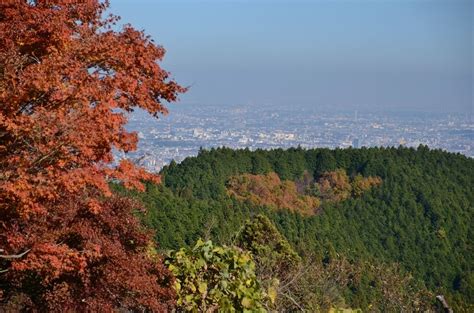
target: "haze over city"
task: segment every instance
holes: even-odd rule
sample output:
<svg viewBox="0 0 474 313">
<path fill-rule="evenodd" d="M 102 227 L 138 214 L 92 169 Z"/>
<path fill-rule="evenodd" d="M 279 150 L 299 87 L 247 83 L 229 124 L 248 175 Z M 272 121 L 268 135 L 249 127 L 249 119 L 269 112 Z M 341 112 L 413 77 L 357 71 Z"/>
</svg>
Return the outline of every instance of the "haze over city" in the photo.
<svg viewBox="0 0 474 313">
<path fill-rule="evenodd" d="M 156 41 L 167 49 L 164 65 L 176 79 L 190 88 L 180 99 L 180 103 L 170 105 L 170 115 L 158 121 L 144 114 L 134 114 L 128 128 L 138 132 L 141 138 L 138 151 L 129 157 L 139 158 L 148 169 L 157 171 L 172 160 L 179 161 L 198 153 L 200 148 L 227 147 L 257 149 L 304 147 L 355 148 L 376 146 L 387 147 L 402 145 L 416 147 L 421 144 L 470 156 L 474 156 L 473 95 L 472 27 L 473 9 L 471 1 L 223 1 L 141 1 L 136 2 L 120 1 L 112 2 L 112 9 L 123 17 L 120 23 L 131 23 L 145 29 Z"/>
<path fill-rule="evenodd" d="M 112 1 L 112 11 L 122 16 L 122 23 L 130 23 L 145 30 L 168 51 L 163 64 L 181 83 L 192 88 L 180 98 L 183 103 L 229 105 L 238 104 L 268 104 L 277 107 L 324 107 L 350 110 L 355 109 L 440 112 L 472 114 L 473 64 L 473 2 L 468 0 L 332 1 L 250 1 L 192 0 L 170 1 Z"/>
</svg>

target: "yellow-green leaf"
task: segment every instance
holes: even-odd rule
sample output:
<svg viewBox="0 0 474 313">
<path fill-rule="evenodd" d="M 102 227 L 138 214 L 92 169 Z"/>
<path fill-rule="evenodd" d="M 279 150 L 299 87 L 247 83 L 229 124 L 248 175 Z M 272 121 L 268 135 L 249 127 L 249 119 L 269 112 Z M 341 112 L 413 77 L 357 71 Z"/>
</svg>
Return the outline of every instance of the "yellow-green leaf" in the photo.
<svg viewBox="0 0 474 313">
<path fill-rule="evenodd" d="M 250 299 L 246 297 L 244 297 L 241 302 L 243 307 L 246 308 L 250 308 L 252 306 L 252 302 L 251 299 Z"/>
<path fill-rule="evenodd" d="M 199 292 L 202 294 L 206 293 L 207 291 L 207 283 L 205 282 L 200 282 L 198 288 Z"/>
<path fill-rule="evenodd" d="M 268 289 L 268 295 L 272 304 L 275 303 L 277 295 L 277 291 L 275 287 L 271 286 Z"/>
</svg>

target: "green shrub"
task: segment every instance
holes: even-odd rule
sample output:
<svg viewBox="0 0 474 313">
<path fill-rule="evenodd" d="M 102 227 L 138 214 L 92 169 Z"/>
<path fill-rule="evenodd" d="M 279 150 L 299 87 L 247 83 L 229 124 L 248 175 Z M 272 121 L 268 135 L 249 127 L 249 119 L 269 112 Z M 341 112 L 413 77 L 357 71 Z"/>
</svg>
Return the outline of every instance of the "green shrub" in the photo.
<svg viewBox="0 0 474 313">
<path fill-rule="evenodd" d="M 211 241 L 199 240 L 193 248 L 184 248 L 170 253 L 166 261 L 168 268 L 176 276 L 175 287 L 178 296 L 177 303 L 178 310 L 209 312 L 217 311 L 232 312 L 265 312 L 263 305 L 266 296 L 257 280 L 255 273 L 255 265 L 249 252 L 245 252 L 236 247 L 214 246 Z"/>
</svg>

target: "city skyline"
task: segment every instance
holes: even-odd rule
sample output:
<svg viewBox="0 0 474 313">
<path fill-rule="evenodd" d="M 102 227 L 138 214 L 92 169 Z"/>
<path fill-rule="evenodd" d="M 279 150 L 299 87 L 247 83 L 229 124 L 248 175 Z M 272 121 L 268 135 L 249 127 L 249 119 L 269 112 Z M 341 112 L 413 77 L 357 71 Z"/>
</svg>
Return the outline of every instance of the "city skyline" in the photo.
<svg viewBox="0 0 474 313">
<path fill-rule="evenodd" d="M 144 112 L 137 112 L 131 115 L 127 129 L 137 132 L 139 139 L 138 149 L 135 153 L 115 155 L 119 158 L 128 158 L 136 160 L 150 171 L 158 171 L 173 160 L 180 162 L 188 157 L 197 155 L 201 148 L 208 149 L 222 147 L 253 150 L 257 149 L 294 148 L 299 146 L 303 148 L 333 148 L 394 147 L 403 146 L 416 148 L 420 145 L 426 145 L 433 149 L 441 149 L 474 157 L 474 148 L 472 139 L 474 135 L 474 125 L 470 119 L 461 114 L 385 113 L 381 112 L 377 113 L 356 110 L 336 113 L 319 109 L 292 110 L 288 108 L 276 113 L 271 106 L 234 105 L 230 107 L 224 106 L 210 106 L 204 105 L 197 107 L 189 104 L 176 107 L 171 114 L 158 120 L 149 116 Z"/>
</svg>

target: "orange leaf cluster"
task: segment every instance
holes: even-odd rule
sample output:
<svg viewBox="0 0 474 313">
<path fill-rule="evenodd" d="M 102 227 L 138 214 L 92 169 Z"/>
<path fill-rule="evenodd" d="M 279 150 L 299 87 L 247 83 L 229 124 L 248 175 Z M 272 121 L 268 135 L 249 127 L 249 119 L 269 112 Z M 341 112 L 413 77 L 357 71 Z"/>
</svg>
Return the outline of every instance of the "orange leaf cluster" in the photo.
<svg viewBox="0 0 474 313">
<path fill-rule="evenodd" d="M 287 180 L 282 181 L 277 174 L 273 172 L 263 175 L 259 175 L 245 174 L 231 177 L 227 183 L 227 192 L 229 196 L 232 196 L 241 201 L 249 201 L 255 205 L 266 206 L 275 209 L 287 209 L 293 212 L 297 212 L 303 215 L 315 215 L 320 207 L 322 202 L 339 202 L 347 199 L 352 196 L 356 197 L 360 196 L 366 191 L 373 187 L 380 185 L 383 181 L 378 177 L 364 177 L 358 173 L 352 181 L 343 169 L 323 173 L 316 183 L 306 171 L 303 178 L 295 182 Z"/>
<path fill-rule="evenodd" d="M 102 17 L 109 4 L 97 1 L 23 0 L 22 1 L 0 1 L 0 254 L 14 254 L 31 249 L 24 257 L 12 260 L 0 257 L 0 304 L 21 302 L 32 307 L 41 305 L 44 311 L 65 308 L 91 310 L 95 308 L 135 308 L 161 310 L 169 304 L 171 293 L 161 289 L 157 275 L 166 277 L 166 271 L 157 265 L 152 265 L 140 254 L 141 248 L 146 246 L 149 235 L 142 232 L 131 211 L 133 207 L 128 201 L 111 198 L 108 182 L 113 179 L 121 181 L 128 187 L 143 189 L 142 180 L 160 181 L 158 177 L 134 166 L 131 162 L 124 161 L 116 168 L 111 166 L 113 149 L 127 152 L 136 149 L 137 135 L 124 130 L 128 113 L 139 107 L 155 116 L 167 113 L 164 103 L 175 101 L 185 89 L 169 78 L 169 74 L 158 65 L 166 52 L 143 33 L 127 25 L 119 31 L 112 29 L 117 17 Z"/>
<path fill-rule="evenodd" d="M 352 192 L 355 197 L 360 196 L 366 191 L 374 187 L 378 186 L 382 184 L 382 180 L 380 177 L 376 176 L 363 177 L 363 176 L 359 174 L 354 177 L 354 178 L 352 182 Z"/>
<path fill-rule="evenodd" d="M 113 196 L 100 204 L 101 210 L 99 215 L 80 205 L 78 198 L 73 196 L 57 203 L 57 207 L 50 207 L 58 213 L 31 220 L 29 225 L 20 231 L 20 226 L 15 224 L 15 230 L 2 236 L 2 242 L 8 241 L 10 251 L 21 251 L 26 247 L 33 247 L 24 257 L 1 262 L 1 266 L 8 266 L 8 272 L 0 274 L 1 289 L 4 298 L 0 300 L 0 311 L 15 312 L 20 311 L 59 312 L 63 310 L 74 312 L 112 312 L 119 309 L 165 311 L 171 310 L 174 305 L 175 292 L 172 288 L 173 279 L 160 260 L 153 259 L 147 256 L 147 250 L 150 240 L 150 234 L 143 231 L 137 218 L 130 214 L 130 209 L 137 206 L 130 200 Z"/>
<path fill-rule="evenodd" d="M 276 209 L 285 209 L 305 215 L 313 215 L 320 204 L 319 199 L 311 196 L 299 194 L 295 183 L 288 180 L 281 181 L 279 177 L 276 173 L 272 172 L 264 175 L 260 175 L 244 174 L 239 176 L 235 176 L 230 179 L 227 186 L 228 194 L 235 197 L 239 200 L 243 201 L 247 200 L 256 205 L 261 205 L 270 207 Z"/>
<path fill-rule="evenodd" d="M 379 186 L 382 182 L 382 178 L 375 176 L 363 177 L 362 175 L 358 174 L 351 180 L 343 169 L 336 169 L 338 170 L 323 173 L 317 183 L 320 195 L 323 200 L 338 202 L 350 198 L 351 196 L 355 197 L 359 197 L 366 191 L 373 187 Z"/>
<path fill-rule="evenodd" d="M 323 173 L 318 181 L 318 185 L 321 197 L 326 200 L 338 202 L 346 199 L 350 197 L 352 188 L 349 178 L 344 169 L 339 169 L 337 170 Z"/>
</svg>

